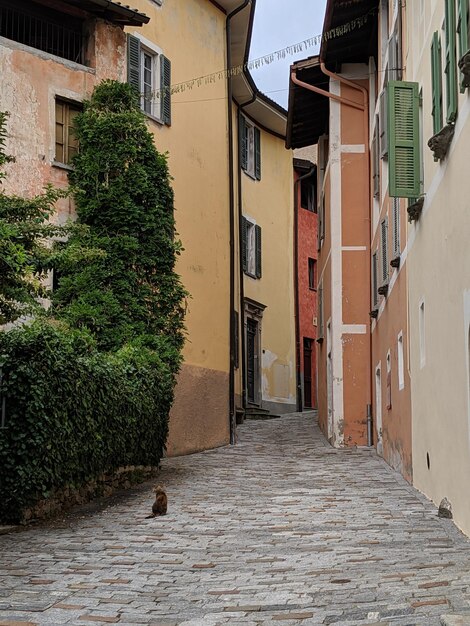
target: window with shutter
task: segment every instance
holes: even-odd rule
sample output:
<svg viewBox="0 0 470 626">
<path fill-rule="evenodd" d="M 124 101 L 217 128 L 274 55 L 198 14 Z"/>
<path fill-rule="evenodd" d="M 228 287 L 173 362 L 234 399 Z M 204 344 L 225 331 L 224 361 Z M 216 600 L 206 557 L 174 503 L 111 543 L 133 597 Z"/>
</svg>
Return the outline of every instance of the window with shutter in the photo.
<svg viewBox="0 0 470 626">
<path fill-rule="evenodd" d="M 73 157 L 78 153 L 78 141 L 75 135 L 74 128 L 74 122 L 75 118 L 82 110 L 82 106 L 78 103 L 74 103 L 57 98 L 55 103 L 56 127 L 55 150 L 55 160 L 60 163 L 66 164 L 70 164 Z"/>
<path fill-rule="evenodd" d="M 383 219 L 381 223 L 381 284 L 384 285 L 388 284 L 389 277 L 388 262 L 388 226 L 387 219 Z"/>
<path fill-rule="evenodd" d="M 131 35 L 127 35 L 128 51 L 127 59 L 128 63 L 128 82 L 136 91 L 140 96 L 141 90 L 141 52 L 140 39 Z"/>
<path fill-rule="evenodd" d="M 373 308 L 376 308 L 378 305 L 378 253 L 377 251 L 372 254 L 372 296 Z"/>
<path fill-rule="evenodd" d="M 169 59 L 163 55 L 160 55 L 160 64 L 161 78 L 160 82 L 161 98 L 161 118 L 165 125 L 171 125 L 171 63 Z"/>
<path fill-rule="evenodd" d="M 256 263 L 255 272 L 256 278 L 261 278 L 262 274 L 262 247 L 261 232 L 261 228 L 258 224 L 255 227 L 255 265 Z"/>
<path fill-rule="evenodd" d="M 380 157 L 383 158 L 388 154 L 387 117 L 387 103 L 386 90 L 383 90 L 380 95 L 379 106 L 379 135 Z"/>
<path fill-rule="evenodd" d="M 441 70 L 442 66 L 441 55 L 441 45 L 438 32 L 436 31 L 433 35 L 431 49 L 432 90 L 432 104 L 433 130 L 434 134 L 438 133 L 442 128 L 443 124 L 442 113 L 442 75 Z"/>
<path fill-rule="evenodd" d="M 391 202 L 392 204 L 391 210 L 392 212 L 392 246 L 393 258 L 400 256 L 400 202 L 398 198 L 392 198 Z"/>
<path fill-rule="evenodd" d="M 321 281 L 318 288 L 318 325 L 317 327 L 318 339 L 322 340 L 324 337 L 324 305 L 323 288 L 323 284 Z"/>
<path fill-rule="evenodd" d="M 388 81 L 394 81 L 398 79 L 398 39 L 397 34 L 394 30 L 389 40 L 388 49 Z"/>
<path fill-rule="evenodd" d="M 459 35 L 459 58 L 462 58 L 469 50 L 469 0 L 458 0 L 458 10 L 457 31 Z M 463 83 L 463 79 L 461 76 L 460 89 L 462 93 L 466 90 Z"/>
<path fill-rule="evenodd" d="M 445 0 L 445 36 L 446 42 L 445 63 L 446 85 L 447 112 L 446 117 L 447 123 L 455 122 L 457 114 L 457 99 L 458 95 L 457 84 L 457 71 L 456 48 L 456 27 L 455 0 Z"/>
<path fill-rule="evenodd" d="M 388 138 L 389 148 L 388 152 L 389 170 L 389 196 L 394 197 L 418 197 L 420 193 L 420 143 L 419 120 L 419 92 L 417 83 L 400 81 L 392 81 L 387 85 L 388 125 Z"/>
<path fill-rule="evenodd" d="M 320 250 L 323 241 L 325 236 L 325 197 L 322 191 L 320 201 L 320 208 L 318 216 L 318 250 Z"/>
<path fill-rule="evenodd" d="M 377 135 L 378 122 L 376 119 L 376 127 L 374 131 L 372 142 L 372 165 L 373 187 L 373 193 L 374 197 L 378 197 L 379 193 L 380 185 L 380 179 L 379 172 L 380 162 L 378 154 Z"/>
<path fill-rule="evenodd" d="M 239 133 L 240 155 L 240 167 L 252 178 L 259 180 L 261 179 L 261 131 L 253 125 L 240 113 L 239 120 Z"/>
<path fill-rule="evenodd" d="M 242 237 L 242 267 L 244 272 L 248 272 L 248 222 L 245 217 L 242 217 L 241 227 Z"/>
</svg>

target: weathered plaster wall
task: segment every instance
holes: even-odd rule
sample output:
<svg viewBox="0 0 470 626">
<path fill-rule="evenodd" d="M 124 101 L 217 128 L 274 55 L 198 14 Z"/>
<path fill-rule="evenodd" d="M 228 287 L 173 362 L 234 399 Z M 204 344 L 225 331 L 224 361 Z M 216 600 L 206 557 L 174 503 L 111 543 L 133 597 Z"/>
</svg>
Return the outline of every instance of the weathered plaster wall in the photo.
<svg viewBox="0 0 470 626">
<path fill-rule="evenodd" d="M 316 381 L 316 345 L 315 340 L 317 336 L 317 289 L 314 291 L 309 288 L 309 259 L 318 260 L 318 215 L 301 207 L 301 196 L 300 183 L 296 187 L 298 213 L 298 265 L 299 319 L 300 335 L 299 339 L 300 347 L 300 368 L 303 382 L 304 366 L 304 349 L 303 338 L 312 338 L 312 405 L 315 409 L 317 404 Z M 294 175 L 297 180 L 299 175 L 296 171 Z M 318 282 L 318 262 L 317 264 L 317 284 Z"/>
<path fill-rule="evenodd" d="M 285 149 L 284 141 L 262 130 L 261 135 L 261 181 L 255 181 L 242 171 L 242 192 L 243 214 L 262 227 L 262 279 L 253 279 L 245 274 L 244 279 L 245 296 L 265 305 L 262 323 L 262 404 L 275 412 L 295 412 L 296 400 L 295 324 L 294 317 L 294 249 L 293 245 L 294 225 L 292 152 Z M 235 145 L 238 145 L 238 127 L 234 113 L 234 129 Z"/>
<path fill-rule="evenodd" d="M 154 132 L 157 149 L 169 153 L 169 168 L 174 180 L 176 228 L 185 248 L 176 267 L 189 294 L 186 322 L 188 337 L 184 352 L 185 366 L 182 370 L 171 415 L 168 449 L 170 454 L 179 454 L 228 443 L 229 405 L 228 382 L 229 360 L 229 203 L 226 81 L 220 81 L 172 96 L 172 127 L 149 120 L 149 128 Z M 138 30 L 129 29 L 131 33 L 140 34 L 159 48 L 172 62 L 172 85 L 225 68 L 225 15 L 208 0 L 172 0 L 159 6 L 149 0 L 134 0 L 133 5 L 151 17 L 149 24 Z"/>
</svg>

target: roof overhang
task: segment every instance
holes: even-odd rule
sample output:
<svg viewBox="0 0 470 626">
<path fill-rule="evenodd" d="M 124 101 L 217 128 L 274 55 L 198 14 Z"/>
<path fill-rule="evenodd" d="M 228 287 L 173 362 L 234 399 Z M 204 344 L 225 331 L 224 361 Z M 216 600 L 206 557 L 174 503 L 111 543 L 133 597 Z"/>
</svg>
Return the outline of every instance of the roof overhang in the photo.
<svg viewBox="0 0 470 626">
<path fill-rule="evenodd" d="M 142 26 L 150 21 L 150 17 L 143 13 L 119 2 L 110 0 L 62 0 L 63 4 L 71 6 L 80 10 L 85 11 L 103 19 L 122 26 Z"/>
<path fill-rule="evenodd" d="M 232 81 L 233 99 L 242 109 L 244 113 L 263 129 L 283 139 L 286 135 L 287 119 L 287 111 L 275 102 L 259 91 L 246 65 L 248 61 L 256 6 L 256 0 L 252 0 L 244 8 L 233 16 L 230 21 L 231 35 L 231 67 L 244 67 L 243 71 L 233 76 Z M 213 4 L 216 4 L 229 15 L 236 9 L 244 4 L 243 0 L 218 0 Z"/>
<path fill-rule="evenodd" d="M 370 57 L 377 55 L 377 16 L 379 0 L 327 0 L 323 30 L 323 33 L 332 32 L 345 25 L 351 26 L 346 33 L 329 38 L 325 37 L 321 45 L 320 58 L 334 70 L 339 70 L 342 63 L 368 63 Z M 365 23 L 361 24 L 356 20 L 361 20 L 363 17 Z"/>
<path fill-rule="evenodd" d="M 303 87 L 296 85 L 290 78 L 289 91 L 289 106 L 288 110 L 286 148 L 300 148 L 317 144 L 319 137 L 327 131 L 329 115 L 329 97 L 315 93 Z M 319 88 L 325 91 L 329 91 L 329 78 L 321 71 L 319 57 L 315 56 L 295 63 L 291 67 L 291 74 L 294 72 L 299 80 Z"/>
</svg>

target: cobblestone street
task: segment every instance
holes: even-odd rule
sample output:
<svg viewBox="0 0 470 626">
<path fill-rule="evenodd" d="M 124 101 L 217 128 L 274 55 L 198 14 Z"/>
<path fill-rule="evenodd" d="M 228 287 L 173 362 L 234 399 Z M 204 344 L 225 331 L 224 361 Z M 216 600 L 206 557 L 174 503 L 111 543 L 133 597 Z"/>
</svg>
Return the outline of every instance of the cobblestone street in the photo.
<svg viewBox="0 0 470 626">
<path fill-rule="evenodd" d="M 107 501 L 80 509 L 65 519 L 0 537 L 0 624 L 100 624 L 107 623 L 152 625 L 281 624 L 334 624 L 338 626 L 365 624 L 438 626 L 442 614 L 470 613 L 470 544 L 449 520 L 438 519 L 436 509 L 369 450 L 333 450 L 322 437 L 310 415 L 295 415 L 276 420 L 244 423 L 238 446 L 190 456 L 164 460 L 161 479 L 169 496 L 169 514 L 164 518 L 146 519 L 152 505 L 152 485 L 147 484 Z"/>
</svg>

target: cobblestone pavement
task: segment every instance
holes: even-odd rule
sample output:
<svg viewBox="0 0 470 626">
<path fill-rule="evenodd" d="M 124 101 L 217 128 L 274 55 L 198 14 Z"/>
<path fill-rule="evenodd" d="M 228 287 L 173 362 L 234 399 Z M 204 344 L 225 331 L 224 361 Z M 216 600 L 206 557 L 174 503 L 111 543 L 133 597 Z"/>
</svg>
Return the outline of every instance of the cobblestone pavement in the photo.
<svg viewBox="0 0 470 626">
<path fill-rule="evenodd" d="M 437 626 L 441 614 L 470 613 L 470 544 L 450 521 L 437 518 L 435 507 L 424 499 L 370 450 L 333 450 L 324 440 L 310 415 L 295 415 L 264 422 L 246 422 L 241 428 L 238 446 L 164 461 L 162 476 L 169 498 L 169 514 L 164 518 L 146 519 L 153 499 L 149 483 L 104 504 L 83 508 L 67 518 L 21 532 L 0 537 L 0 624 L 74 624 L 78 625 L 112 623 L 132 625 L 303 624 L 346 626 L 369 624 Z"/>
</svg>

